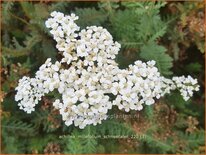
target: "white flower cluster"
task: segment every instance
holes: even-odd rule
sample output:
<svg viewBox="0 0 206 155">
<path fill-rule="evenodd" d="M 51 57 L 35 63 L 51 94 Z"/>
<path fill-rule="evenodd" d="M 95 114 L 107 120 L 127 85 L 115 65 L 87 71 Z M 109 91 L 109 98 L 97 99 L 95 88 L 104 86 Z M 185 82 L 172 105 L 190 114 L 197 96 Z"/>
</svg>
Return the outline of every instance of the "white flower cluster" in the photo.
<svg viewBox="0 0 206 155">
<path fill-rule="evenodd" d="M 58 71 L 61 64 L 58 62 L 57 62 L 54 64 L 51 63 L 51 58 L 50 58 L 40 67 L 39 71 L 36 72 L 36 74 L 35 78 L 23 77 L 23 78 L 19 80 L 19 85 L 16 87 L 17 93 L 15 97 L 15 100 L 21 102 L 18 104 L 20 107 L 20 109 L 22 109 L 28 113 L 30 113 L 35 110 L 34 109 L 35 105 L 41 100 L 41 97 L 58 87 L 59 82 L 58 81 L 59 74 L 56 72 Z"/>
<path fill-rule="evenodd" d="M 39 83 L 40 83 L 37 79 L 33 78 L 26 77 L 24 76 L 23 78 L 19 80 L 19 84 L 17 88 L 16 86 L 17 95 L 16 93 L 15 100 L 17 101 L 21 101 L 18 104 L 18 105 L 20 108 L 28 113 L 30 113 L 35 110 L 34 108 L 35 106 L 44 94 L 39 88 Z"/>
<path fill-rule="evenodd" d="M 143 61 L 136 61 L 134 64 L 129 66 L 128 70 L 120 70 L 118 74 L 117 75 L 117 79 L 116 81 L 112 83 L 111 92 L 112 93 L 117 96 L 115 100 L 113 101 L 113 105 L 117 105 L 119 109 L 123 109 L 127 112 L 131 110 L 142 110 L 143 108 L 143 104 L 150 105 L 154 103 L 156 98 L 157 99 L 158 99 L 166 93 L 170 93 L 170 90 L 175 89 L 175 87 L 172 81 L 161 76 L 157 68 L 153 65 L 155 65 L 155 61 L 149 61 L 146 63 L 141 62 Z"/>
<path fill-rule="evenodd" d="M 127 112 L 131 110 L 142 110 L 144 104 L 149 105 L 154 104 L 156 99 L 158 99 L 176 88 L 180 89 L 181 94 L 185 100 L 186 100 L 193 95 L 193 91 L 198 91 L 199 87 L 197 84 L 197 80 L 189 76 L 186 79 L 184 76 L 171 79 L 167 79 L 160 75 L 157 68 L 155 66 L 155 61 L 149 61 L 145 63 L 141 61 L 137 61 L 126 69 L 120 69 L 114 59 L 121 47 L 119 43 L 113 41 L 111 34 L 105 29 L 101 27 L 93 26 L 88 27 L 80 31 L 80 29 L 74 22 L 79 18 L 73 14 L 70 16 L 66 16 L 62 13 L 54 11 L 46 22 L 46 27 L 50 28 L 50 31 L 57 43 L 56 48 L 62 52 L 63 59 L 60 62 L 56 61 L 53 65 L 50 58 L 44 63 L 36 73 L 35 78 L 24 77 L 20 79 L 15 98 L 16 101 L 20 101 L 19 107 L 28 113 L 35 110 L 34 109 L 40 98 L 56 88 L 63 98 L 54 100 L 53 106 L 60 111 L 63 120 L 67 126 L 73 124 L 82 128 L 91 124 L 95 125 L 106 119 L 108 111 L 114 106 Z"/>
<path fill-rule="evenodd" d="M 176 86 L 179 90 L 181 94 L 182 95 L 184 100 L 186 101 L 191 97 L 193 96 L 193 92 L 195 91 L 199 91 L 199 86 L 197 80 L 198 79 L 194 79 L 190 76 L 187 77 L 187 78 L 184 76 L 180 76 L 182 77 L 173 77 L 172 79 L 174 82 Z"/>
</svg>

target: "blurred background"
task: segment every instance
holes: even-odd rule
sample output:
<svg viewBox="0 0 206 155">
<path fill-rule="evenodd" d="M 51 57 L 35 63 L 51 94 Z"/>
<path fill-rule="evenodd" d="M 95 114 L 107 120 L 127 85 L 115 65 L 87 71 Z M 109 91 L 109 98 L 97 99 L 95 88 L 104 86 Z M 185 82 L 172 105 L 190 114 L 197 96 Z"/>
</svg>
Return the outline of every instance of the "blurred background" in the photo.
<svg viewBox="0 0 206 155">
<path fill-rule="evenodd" d="M 194 2 L 112 2 L 107 1 L 101 2 L 61 2 L 42 1 L 38 2 L 2 2 L 1 7 L 2 11 L 1 28 L 1 86 L 2 93 L 0 94 L 1 104 L 1 141 L 2 153 L 63 153 L 151 153 L 205 153 L 204 147 L 205 111 L 204 99 L 205 80 L 205 48 L 204 44 L 205 40 L 204 5 L 204 1 Z M 40 104 L 36 107 L 36 111 L 31 114 L 27 114 L 20 110 L 14 100 L 15 88 L 18 84 L 18 80 L 24 76 L 34 76 L 40 65 L 44 63 L 47 58 L 51 57 L 53 61 L 62 59 L 55 46 L 56 44 L 45 25 L 45 21 L 49 16 L 52 11 L 59 11 L 67 14 L 74 13 L 79 16 L 78 25 L 82 28 L 93 25 L 102 26 L 107 29 L 112 35 L 115 41 L 121 43 L 122 47 L 116 60 L 119 64 L 120 68 L 125 68 L 136 60 L 155 60 L 158 68 L 162 75 L 169 78 L 173 76 L 190 75 L 195 78 L 197 78 L 200 85 L 200 91 L 196 93 L 189 101 L 185 102 L 177 90 L 161 99 L 151 106 L 145 106 L 143 110 L 139 112 L 135 111 L 123 112 L 117 109 L 113 109 L 109 114 L 117 114 L 97 126 L 88 126 L 82 130 L 72 126 L 66 127 L 62 121 L 58 111 L 53 108 L 52 104 L 53 100 L 52 97 L 59 94 L 53 93 L 43 98 Z"/>
</svg>

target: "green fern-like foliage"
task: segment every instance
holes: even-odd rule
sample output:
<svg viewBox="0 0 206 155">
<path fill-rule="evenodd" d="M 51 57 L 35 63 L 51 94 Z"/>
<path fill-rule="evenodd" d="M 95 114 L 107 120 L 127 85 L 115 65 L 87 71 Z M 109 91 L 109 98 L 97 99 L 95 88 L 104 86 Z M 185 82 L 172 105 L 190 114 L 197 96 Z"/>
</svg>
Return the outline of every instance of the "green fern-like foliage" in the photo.
<svg viewBox="0 0 206 155">
<path fill-rule="evenodd" d="M 186 139 L 187 147 L 186 149 L 185 147 L 185 154 L 186 152 L 188 153 L 192 151 L 196 152 L 194 151 L 197 147 L 198 149 L 198 146 L 204 146 L 205 140 L 205 132 L 204 130 L 200 130 L 200 131 L 196 133 L 188 134 L 184 135 L 184 139 Z"/>
<path fill-rule="evenodd" d="M 94 126 L 87 126 L 83 131 L 75 130 L 73 131 L 71 135 L 69 135 L 64 138 L 64 142 L 66 143 L 65 151 L 63 152 L 68 153 L 74 154 L 89 153 L 96 153 L 97 149 L 96 151 L 97 143 L 97 139 L 95 138 L 96 134 L 96 128 L 95 130 Z"/>
<path fill-rule="evenodd" d="M 90 138 L 86 139 L 83 139 L 82 141 L 82 145 L 85 146 L 82 151 L 84 152 L 82 153 L 96 153 L 97 141 L 96 139 L 92 137 L 92 135 L 96 135 L 96 130 L 94 126 L 89 126 L 85 128 L 82 134 L 87 136 Z"/>
<path fill-rule="evenodd" d="M 1 120 L 1 126 L 2 130 L 1 131 L 2 137 L 2 141 L 4 144 L 3 149 L 5 153 L 22 153 L 26 149 L 25 146 L 26 141 L 24 141 L 21 143 L 19 143 L 19 140 L 23 139 L 21 138 L 26 138 L 34 136 L 36 133 L 36 131 L 34 125 L 29 123 L 24 122 L 19 120 L 15 120 L 14 118 L 10 119 L 5 119 L 5 118 Z"/>
<path fill-rule="evenodd" d="M 127 46 L 131 45 L 131 47 L 134 47 L 134 45 L 138 45 L 135 47 L 138 47 L 139 43 L 144 43 L 150 41 L 154 41 L 161 37 L 165 34 L 167 26 L 167 24 L 161 20 L 161 18 L 159 14 L 159 10 L 163 5 L 164 7 L 165 3 L 159 3 L 155 5 L 154 4 L 153 2 L 146 3 L 130 2 L 124 2 L 123 5 L 124 6 L 129 9 L 118 11 L 115 15 L 114 21 L 111 23 L 114 25 L 114 29 L 117 35 L 122 41 L 125 41 Z M 130 44 L 128 43 L 131 42 Z"/>
<path fill-rule="evenodd" d="M 52 3 L 49 7 L 48 5 L 49 8 L 50 13 L 52 11 L 60 11 L 65 12 L 67 7 L 71 4 L 69 2 L 61 1 L 60 2 L 54 3 Z"/>
<path fill-rule="evenodd" d="M 135 133 L 131 127 L 127 124 L 127 125 L 118 121 L 119 120 L 110 120 L 106 121 L 100 125 L 97 126 L 97 132 L 101 134 L 102 135 L 108 135 L 106 134 L 115 136 L 117 135 L 126 136 L 130 136 Z"/>
<path fill-rule="evenodd" d="M 80 130 L 74 130 L 71 135 L 67 135 L 67 136 L 63 138 L 65 146 L 65 148 L 64 152 L 67 153 L 75 154 L 88 153 L 96 153 L 103 147 L 99 145 L 98 145 L 100 141 L 104 139 L 108 140 L 113 139 L 110 137 L 115 136 L 117 136 L 117 139 L 115 140 L 118 140 L 118 135 L 119 137 L 124 136 L 130 138 L 131 138 L 131 136 L 135 134 L 134 130 L 129 126 L 116 120 L 109 120 L 111 121 L 106 121 L 103 123 L 99 125 L 95 126 L 88 126 L 84 129 L 82 131 Z"/>
<path fill-rule="evenodd" d="M 140 50 L 140 58 L 146 60 L 154 60 L 157 62 L 157 66 L 160 71 L 163 75 L 171 75 L 172 73 L 170 70 L 172 66 L 172 58 L 166 53 L 166 49 L 162 46 L 157 44 L 156 41 L 166 33 L 168 22 L 164 22 L 161 18 L 159 13 L 159 9 L 167 3 L 158 2 L 156 5 L 152 2 L 139 3 L 131 2 L 125 2 L 121 4 L 128 9 L 124 10 L 119 10 L 115 13 L 115 17 L 111 24 L 113 26 L 113 30 L 117 40 L 121 43 L 122 47 L 129 50 L 136 51 L 138 55 Z"/>
<path fill-rule="evenodd" d="M 5 133 L 5 132 L 25 135 L 25 134 L 30 135 L 34 135 L 35 133 L 35 128 L 33 124 L 29 124 L 25 122 L 16 120 L 15 119 L 11 120 L 7 120 L 3 119 L 2 122 L 2 132 Z"/>
<path fill-rule="evenodd" d="M 137 22 L 138 17 L 133 10 L 128 10 L 122 11 L 120 10 L 116 12 L 115 15 L 114 21 L 112 21 L 114 33 L 116 34 L 117 39 L 122 41 L 123 46 L 127 46 L 132 45 L 131 47 L 132 47 L 136 44 L 131 45 L 133 44 L 130 42 L 135 42 L 135 41 L 137 38 Z M 122 22 L 123 21 L 125 22 Z"/>
<path fill-rule="evenodd" d="M 4 2 L 2 5 L 2 10 L 3 8 L 2 12 L 2 16 L 5 18 L 2 18 L 2 21 L 5 25 L 11 18 L 10 11 L 12 8 L 14 4 L 14 2 Z"/>
<path fill-rule="evenodd" d="M 44 111 L 35 112 L 33 115 L 34 119 L 32 121 L 35 125 L 36 128 L 41 129 L 47 133 L 53 132 L 57 130 L 59 128 L 54 128 L 53 129 L 52 124 L 48 119 L 48 118 L 50 114 L 48 110 L 44 110 Z M 58 116 L 57 116 L 58 118 L 60 117 Z"/>
<path fill-rule="evenodd" d="M 159 140 L 151 135 L 151 132 L 149 132 L 145 134 L 144 135 L 145 138 L 142 140 L 148 145 L 148 149 L 152 149 L 153 151 L 151 152 L 158 153 L 165 153 L 175 150 L 175 146 L 172 145 L 170 139 L 168 139 L 165 141 Z"/>
<path fill-rule="evenodd" d="M 140 55 L 141 58 L 147 60 L 147 61 L 151 60 L 155 60 L 156 61 L 156 65 L 162 75 L 171 75 L 171 71 L 170 70 L 172 66 L 172 59 L 169 55 L 165 53 L 166 49 L 165 47 L 158 45 L 157 44 L 153 42 L 149 42 L 149 43 L 143 46 L 142 46 L 141 50 Z"/>
<path fill-rule="evenodd" d="M 75 138 L 68 137 L 70 138 L 65 138 L 66 145 L 64 153 L 77 154 L 81 154 L 83 152 L 82 149 L 81 140 L 78 138 L 76 138 L 76 134 L 78 137 L 78 133 L 73 132 L 71 136 Z"/>
<path fill-rule="evenodd" d="M 94 25 L 99 26 L 107 19 L 107 14 L 106 14 L 103 12 L 99 10 L 97 10 L 94 8 L 76 8 L 75 10 L 75 14 L 79 16 L 79 21 L 78 19 L 77 23 L 81 28 L 85 28 L 85 27 Z"/>
</svg>

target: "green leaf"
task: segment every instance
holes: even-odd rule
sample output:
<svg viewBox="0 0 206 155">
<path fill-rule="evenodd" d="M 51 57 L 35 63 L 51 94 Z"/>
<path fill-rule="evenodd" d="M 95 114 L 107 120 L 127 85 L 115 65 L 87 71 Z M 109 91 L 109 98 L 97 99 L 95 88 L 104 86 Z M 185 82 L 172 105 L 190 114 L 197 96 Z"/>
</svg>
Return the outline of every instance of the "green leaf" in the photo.
<svg viewBox="0 0 206 155">
<path fill-rule="evenodd" d="M 133 42 L 132 46 L 133 45 L 137 42 L 138 42 L 136 34 L 138 22 L 138 17 L 133 10 L 123 10 L 125 11 L 120 10 L 116 12 L 115 12 L 114 16 L 115 16 L 114 20 L 112 22 L 113 30 L 117 39 L 122 41 L 123 42 Z"/>
<path fill-rule="evenodd" d="M 18 57 L 28 55 L 29 53 L 27 49 L 18 50 L 14 49 L 11 49 L 6 47 L 2 47 L 2 52 L 3 50 L 2 54 L 3 52 L 4 56 L 13 57 Z"/>
<path fill-rule="evenodd" d="M 48 133 L 52 132 L 58 129 L 56 128 L 52 128 L 51 123 L 48 119 L 49 115 L 49 111 L 47 110 L 43 110 L 45 111 L 35 111 L 34 114 L 34 119 L 32 121 L 35 125 L 36 128 L 38 128 L 42 127 L 43 128 L 43 132 L 44 130 L 47 134 Z"/>
<path fill-rule="evenodd" d="M 201 145 L 204 146 L 205 142 L 205 134 L 204 130 L 200 130 L 200 131 L 195 133 L 189 134 L 186 135 L 187 139 L 188 146 L 191 148 L 199 148 L 197 147 Z"/>
<path fill-rule="evenodd" d="M 14 48 L 16 48 L 18 50 L 22 50 L 24 47 L 20 45 L 18 41 L 17 41 L 15 37 L 14 36 L 12 40 Z"/>
<path fill-rule="evenodd" d="M 102 24 L 107 18 L 107 14 L 104 13 L 104 12 L 97 10 L 94 8 L 76 8 L 75 10 L 75 14 L 79 16 L 79 19 L 77 20 L 77 24 L 81 26 L 81 28 L 84 28 L 88 26 L 92 26 L 94 25 L 98 26 Z"/>
<path fill-rule="evenodd" d="M 153 112 L 154 114 L 153 107 L 154 106 L 145 106 L 144 111 L 146 116 L 149 120 L 153 120 L 153 114 L 154 116 Z"/>
<path fill-rule="evenodd" d="M 58 51 L 57 50 L 51 40 L 44 39 L 42 43 L 42 47 L 43 53 L 45 57 L 46 58 L 50 57 L 51 58 L 54 60 L 55 60 L 55 56 L 56 56 Z"/>
<path fill-rule="evenodd" d="M 35 13 L 35 9 L 34 5 L 30 2 L 20 2 L 22 8 L 26 16 L 31 19 L 34 18 L 35 18 L 35 14 L 33 13 Z"/>
<path fill-rule="evenodd" d="M 29 145 L 30 152 L 32 150 L 37 150 L 41 152 L 42 152 L 44 148 L 49 142 L 53 141 L 58 142 L 58 139 L 56 135 L 52 134 L 47 134 L 43 136 L 41 135 L 33 137 L 31 137 L 31 138 L 28 145 Z"/>
<path fill-rule="evenodd" d="M 6 2 L 3 2 L 2 7 L 3 12 L 2 10 L 2 18 L 3 16 L 2 20 L 4 24 L 5 23 L 6 24 L 11 18 L 10 14 L 9 14 L 14 4 L 14 2 L 8 2 L 10 1 Z"/>
<path fill-rule="evenodd" d="M 94 126 L 86 126 L 82 131 L 80 130 L 74 130 L 71 135 L 64 137 L 64 143 L 66 144 L 65 153 L 79 154 L 86 153 L 96 153 L 97 151 L 97 140 L 94 136 L 96 135 L 96 130 Z"/>
<path fill-rule="evenodd" d="M 203 41 L 198 41 L 197 39 L 196 44 L 201 53 L 205 53 L 205 42 Z"/>
<path fill-rule="evenodd" d="M 144 136 L 146 138 L 141 139 L 144 141 L 152 148 L 155 148 L 155 151 L 157 148 L 158 152 L 164 153 L 168 153 L 167 152 L 175 149 L 175 146 L 168 142 L 169 140 L 168 138 L 168 141 L 159 140 L 151 135 L 151 133 L 145 133 Z"/>
<path fill-rule="evenodd" d="M 21 150 L 21 149 L 17 140 L 16 137 L 12 136 L 11 136 L 7 135 L 9 136 L 3 137 L 3 144 L 4 142 L 3 147 L 3 152 L 1 153 L 13 154 L 22 153 Z"/>
<path fill-rule="evenodd" d="M 184 113 L 189 115 L 196 116 L 198 115 L 198 112 L 196 111 L 194 111 L 194 109 L 192 109 L 189 107 L 190 105 L 193 106 L 191 100 L 185 101 L 181 95 L 178 91 L 173 92 L 172 94 L 168 94 L 166 97 L 168 103 L 169 102 L 171 106 L 171 104 L 177 109 L 179 109 L 177 110 L 182 112 L 180 113 Z"/>
<path fill-rule="evenodd" d="M 196 62 L 195 63 L 191 63 L 186 66 L 185 69 L 187 72 L 192 73 L 198 73 L 202 71 L 202 67 L 200 63 Z"/>
<path fill-rule="evenodd" d="M 86 138 L 82 139 L 82 145 L 85 146 L 81 149 L 83 149 L 83 153 L 96 153 L 97 141 L 94 137 L 91 137 L 96 135 L 96 130 L 94 126 L 87 126 L 83 131 L 82 135 L 85 136 L 89 136 Z"/>
<path fill-rule="evenodd" d="M 65 12 L 67 7 L 68 7 L 69 4 L 70 6 L 70 2 L 68 1 L 58 1 L 60 2 L 52 3 L 49 7 L 48 5 L 49 9 L 49 12 L 56 11 L 58 11 Z"/>
<path fill-rule="evenodd" d="M 202 129 L 200 129 L 200 130 L 193 133 L 186 133 L 186 134 L 182 132 L 177 132 L 178 135 L 185 144 L 183 148 L 181 148 L 181 151 L 184 153 L 194 153 L 194 152 L 198 154 L 200 154 L 201 153 L 199 149 L 200 146 L 204 147 L 205 145 L 205 131 Z"/>
<path fill-rule="evenodd" d="M 147 14 L 140 16 L 139 23 L 137 27 L 138 32 L 137 30 L 136 34 L 140 40 L 142 39 L 144 41 L 154 41 L 159 38 L 163 36 L 165 33 L 167 28 L 167 24 L 162 21 L 159 14 L 152 14 L 150 11 L 150 14 Z"/>
<path fill-rule="evenodd" d="M 160 8 L 165 6 L 166 4 L 166 2 L 157 2 L 157 3 L 145 1 L 146 2 L 122 2 L 122 5 L 129 9 L 132 9 L 136 10 L 137 13 L 141 15 L 144 13 L 155 10 L 156 12 L 159 11 Z"/>
<path fill-rule="evenodd" d="M 34 135 L 35 133 L 36 132 L 33 124 L 29 124 L 25 122 L 18 120 L 13 120 L 15 119 L 11 120 L 10 119 L 6 120 L 2 120 L 2 130 L 5 132 L 12 132 L 17 134 L 17 133 L 21 135 Z"/>
<path fill-rule="evenodd" d="M 35 9 L 35 12 L 36 18 L 40 19 L 44 18 L 43 19 L 49 16 L 49 13 L 47 5 L 43 3 L 39 3 L 34 5 Z"/>
<path fill-rule="evenodd" d="M 31 35 L 33 36 L 28 36 L 30 35 L 26 36 L 25 42 L 24 40 L 24 43 L 26 47 L 26 49 L 30 49 L 29 50 L 38 43 L 42 41 L 41 36 L 36 34 Z"/>
<path fill-rule="evenodd" d="M 157 44 L 154 42 L 150 42 L 141 47 L 140 57 L 145 60 L 149 61 L 150 60 L 154 60 L 156 61 L 156 65 L 158 69 L 162 75 L 170 75 L 173 73 L 170 70 L 172 66 L 172 59 L 166 52 L 166 48 Z"/>
<path fill-rule="evenodd" d="M 79 132 L 76 130 L 74 130 L 71 135 L 67 136 L 64 138 L 64 142 L 66 145 L 64 151 L 64 153 L 76 154 L 80 154 L 83 153 L 82 142 L 80 138 L 79 137 Z"/>
<path fill-rule="evenodd" d="M 106 120 L 108 121 L 104 121 L 102 124 L 98 125 L 97 126 L 97 132 L 101 134 L 102 135 L 106 135 L 106 134 L 114 136 L 118 135 L 125 136 L 130 136 L 135 133 L 133 129 L 127 124 L 119 122 L 116 120 Z"/>
</svg>

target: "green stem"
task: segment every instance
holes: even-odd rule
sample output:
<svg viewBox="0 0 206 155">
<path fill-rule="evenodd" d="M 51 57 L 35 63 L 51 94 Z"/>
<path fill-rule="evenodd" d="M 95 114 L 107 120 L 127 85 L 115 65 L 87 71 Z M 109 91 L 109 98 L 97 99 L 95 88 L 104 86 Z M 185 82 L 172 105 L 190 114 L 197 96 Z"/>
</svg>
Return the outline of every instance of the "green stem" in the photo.
<svg viewBox="0 0 206 155">
<path fill-rule="evenodd" d="M 9 14 L 14 18 L 28 25 L 30 25 L 27 21 L 15 15 L 10 12 Z"/>
</svg>

